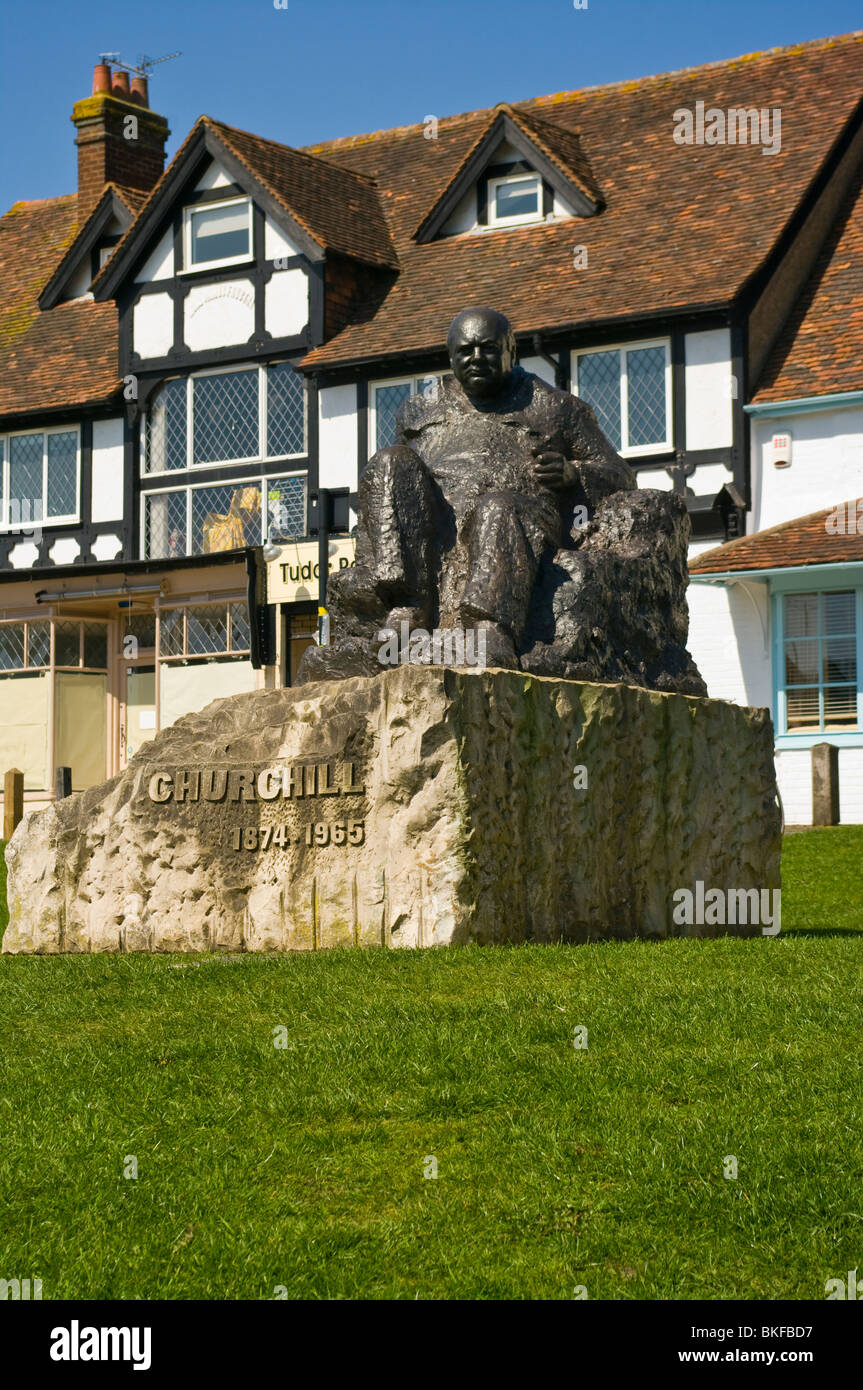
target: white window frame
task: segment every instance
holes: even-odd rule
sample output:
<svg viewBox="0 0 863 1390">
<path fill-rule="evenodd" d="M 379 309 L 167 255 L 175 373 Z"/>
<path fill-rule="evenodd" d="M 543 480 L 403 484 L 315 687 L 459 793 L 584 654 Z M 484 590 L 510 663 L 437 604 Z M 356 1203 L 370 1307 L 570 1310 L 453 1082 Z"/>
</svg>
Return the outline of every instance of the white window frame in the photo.
<svg viewBox="0 0 863 1390">
<path fill-rule="evenodd" d="M 2 451 L 2 466 L 0 506 L 0 533 L 21 534 L 30 535 L 35 528 L 45 529 L 67 524 L 81 523 L 81 431 L 79 423 L 66 425 L 8 431 L 0 440 Z M 41 500 L 43 515 L 39 518 L 12 520 L 10 516 L 11 497 L 10 492 L 10 440 L 26 435 L 41 435 L 43 439 L 42 458 L 42 495 Z M 47 436 L 54 434 L 70 434 L 76 434 L 76 509 L 74 513 L 56 516 L 48 516 L 44 514 L 47 501 L 48 463 Z"/>
<path fill-rule="evenodd" d="M 146 507 L 148 498 L 171 493 L 184 492 L 188 494 L 204 488 L 225 487 L 245 487 L 259 485 L 261 490 L 261 520 L 262 538 L 260 544 L 266 544 L 269 531 L 266 521 L 265 492 L 267 484 L 291 477 L 306 478 L 306 524 L 308 524 L 308 469 L 287 469 L 269 474 L 246 475 L 238 478 L 218 479 L 184 484 L 172 487 L 150 488 L 141 491 L 139 507 L 139 530 L 142 559 L 159 559 L 144 554 L 146 533 Z M 194 557 L 197 553 L 192 550 L 192 514 L 191 495 L 187 499 L 186 533 L 185 558 Z"/>
<path fill-rule="evenodd" d="M 863 741 L 863 603 L 863 589 L 853 573 L 840 579 L 820 579 L 814 575 L 796 575 L 786 582 L 777 581 L 772 593 L 774 700 L 776 744 L 779 749 L 806 747 L 827 740 L 840 746 L 859 746 Z M 825 727 L 823 716 L 823 692 L 827 686 L 851 688 L 852 682 L 825 682 L 820 676 L 821 642 L 826 634 L 818 632 L 819 680 L 808 687 L 817 689 L 819 701 L 819 720 L 817 726 L 788 729 L 787 691 L 802 688 L 787 685 L 785 655 L 787 639 L 785 629 L 785 599 L 800 595 L 817 595 L 820 604 L 821 596 L 832 592 L 853 592 L 855 604 L 855 654 L 857 665 L 857 718 L 855 726 L 843 725 Z"/>
<path fill-rule="evenodd" d="M 423 382 L 436 377 L 440 382 L 454 374 L 449 368 L 445 370 L 433 370 L 411 376 L 403 376 L 368 382 L 368 455 L 370 459 L 377 451 L 377 393 L 379 389 L 402 385 L 409 385 L 411 398 L 421 393 L 418 387 L 418 382 Z"/>
<path fill-rule="evenodd" d="M 579 357 L 607 352 L 617 351 L 619 356 L 619 374 L 621 398 L 621 446 L 618 452 L 624 458 L 635 458 L 667 453 L 673 450 L 672 377 L 670 337 L 594 345 L 571 350 L 571 389 L 573 394 L 579 395 L 578 371 Z M 627 352 L 646 348 L 663 347 L 665 354 L 665 387 L 666 439 L 660 442 L 645 445 L 629 446 Z"/>
<path fill-rule="evenodd" d="M 211 470 L 224 467 L 255 465 L 283 460 L 307 459 L 309 444 L 309 393 L 303 381 L 303 451 L 291 454 L 269 454 L 266 450 L 268 442 L 268 405 L 267 374 L 268 368 L 282 365 L 287 362 L 291 365 L 290 359 L 283 358 L 277 361 L 251 364 L 238 363 L 195 371 L 184 378 L 186 385 L 186 456 L 185 469 L 191 471 Z M 194 392 L 193 382 L 202 377 L 242 372 L 240 371 L 258 371 L 258 436 L 259 452 L 253 456 L 198 463 L 194 462 L 193 410 Z M 139 469 L 141 479 L 173 477 L 183 470 L 163 468 L 149 471 L 147 453 L 147 429 L 150 405 L 147 409 L 142 416 L 140 430 Z"/>
<path fill-rule="evenodd" d="M 252 201 L 250 197 L 244 196 L 203 202 L 186 206 L 183 210 L 183 274 L 198 274 L 228 266 L 246 264 L 254 260 Z M 227 257 L 194 264 L 192 257 L 192 215 L 244 204 L 247 208 L 248 220 L 249 252 L 243 255 Z"/>
<path fill-rule="evenodd" d="M 496 227 L 534 224 L 545 220 L 543 209 L 544 197 L 542 176 L 536 171 L 500 175 L 488 180 L 487 209 L 488 225 Z M 505 184 L 515 184 L 530 181 L 538 185 L 537 212 L 533 214 L 512 215 L 499 217 L 496 213 L 496 197 L 498 189 Z"/>
</svg>

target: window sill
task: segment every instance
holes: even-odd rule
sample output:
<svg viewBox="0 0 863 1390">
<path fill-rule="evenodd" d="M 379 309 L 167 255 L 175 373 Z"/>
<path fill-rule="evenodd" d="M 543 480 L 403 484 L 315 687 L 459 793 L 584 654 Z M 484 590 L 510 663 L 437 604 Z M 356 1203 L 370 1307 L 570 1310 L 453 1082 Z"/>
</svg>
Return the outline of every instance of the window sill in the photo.
<svg viewBox="0 0 863 1390">
<path fill-rule="evenodd" d="M 849 732 L 785 733 L 775 735 L 775 751 L 808 751 L 814 746 L 823 743 L 832 744 L 840 748 L 863 747 L 863 731 L 847 731 Z"/>
<path fill-rule="evenodd" d="M 254 255 L 248 255 L 237 260 L 231 259 L 208 262 L 202 265 L 182 268 L 176 272 L 178 278 L 207 274 L 209 272 L 237 267 L 252 266 L 256 263 Z"/>
</svg>

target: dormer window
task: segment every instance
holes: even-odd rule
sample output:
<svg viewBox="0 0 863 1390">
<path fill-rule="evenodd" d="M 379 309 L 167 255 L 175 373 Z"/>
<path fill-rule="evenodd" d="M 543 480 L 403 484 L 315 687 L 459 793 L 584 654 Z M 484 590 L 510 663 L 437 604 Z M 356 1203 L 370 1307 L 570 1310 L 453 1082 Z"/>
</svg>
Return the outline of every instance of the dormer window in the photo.
<svg viewBox="0 0 863 1390">
<path fill-rule="evenodd" d="M 206 268 L 212 269 L 250 259 L 252 242 L 251 201 L 247 197 L 189 207 L 184 210 L 184 263 L 187 270 Z"/>
<path fill-rule="evenodd" d="M 490 179 L 488 186 L 488 224 L 494 226 L 543 221 L 543 194 L 542 181 L 539 174 L 531 172 L 526 174 L 513 174 Z"/>
</svg>

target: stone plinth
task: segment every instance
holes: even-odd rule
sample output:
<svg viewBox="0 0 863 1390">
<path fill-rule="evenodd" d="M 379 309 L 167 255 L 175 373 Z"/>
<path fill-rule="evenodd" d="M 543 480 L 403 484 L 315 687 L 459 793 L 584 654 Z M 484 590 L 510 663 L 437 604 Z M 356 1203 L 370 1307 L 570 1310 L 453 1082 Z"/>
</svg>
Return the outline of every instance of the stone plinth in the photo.
<svg viewBox="0 0 863 1390">
<path fill-rule="evenodd" d="M 407 665 L 380 675 L 225 698 L 157 735 L 113 780 L 26 817 L 8 848 L 10 922 L 2 947 L 8 952 L 173 951 L 283 951 L 352 945 L 421 946 L 467 942 L 493 943 L 759 932 L 761 927 L 675 921 L 676 889 L 775 889 L 779 883 L 779 830 L 771 723 L 767 710 L 619 685 L 584 684 L 495 669 L 477 673 Z"/>
</svg>

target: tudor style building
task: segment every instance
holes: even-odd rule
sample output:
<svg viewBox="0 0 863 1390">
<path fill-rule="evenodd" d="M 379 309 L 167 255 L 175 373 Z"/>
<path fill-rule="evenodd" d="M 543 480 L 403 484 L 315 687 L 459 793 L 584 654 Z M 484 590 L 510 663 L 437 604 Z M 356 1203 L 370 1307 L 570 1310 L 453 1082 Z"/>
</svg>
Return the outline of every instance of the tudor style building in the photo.
<svg viewBox="0 0 863 1390">
<path fill-rule="evenodd" d="M 778 780 L 787 822 L 808 825 L 812 819 L 811 746 L 826 742 L 838 747 L 840 820 L 863 824 L 863 469 L 863 176 L 859 172 L 810 276 L 770 354 L 757 389 L 745 409 L 750 423 L 751 495 L 750 534 L 721 547 L 704 550 L 691 562 L 691 648 L 714 696 L 770 707 L 774 718 Z"/>
<path fill-rule="evenodd" d="M 28 805 L 51 799 L 54 767 L 71 764 L 76 789 L 117 771 L 154 731 L 222 694 L 289 682 L 317 624 L 316 560 L 350 564 L 351 503 L 364 465 L 376 448 L 392 440 L 398 406 L 447 369 L 444 341 L 452 315 L 469 303 L 492 303 L 513 320 L 524 366 L 586 398 L 644 486 L 675 488 L 688 498 L 697 550 L 740 536 L 752 524 L 758 493 L 747 412 L 863 162 L 859 75 L 861 36 L 853 35 L 627 83 L 572 92 L 298 149 L 201 117 L 163 173 L 167 122 L 150 109 L 146 82 L 97 66 L 92 95 L 76 104 L 78 195 L 15 205 L 0 223 L 0 438 L 3 490 L 0 536 L 0 762 L 25 769 Z M 782 146 L 677 144 L 674 127 L 699 101 L 743 112 L 782 108 Z"/>
</svg>

